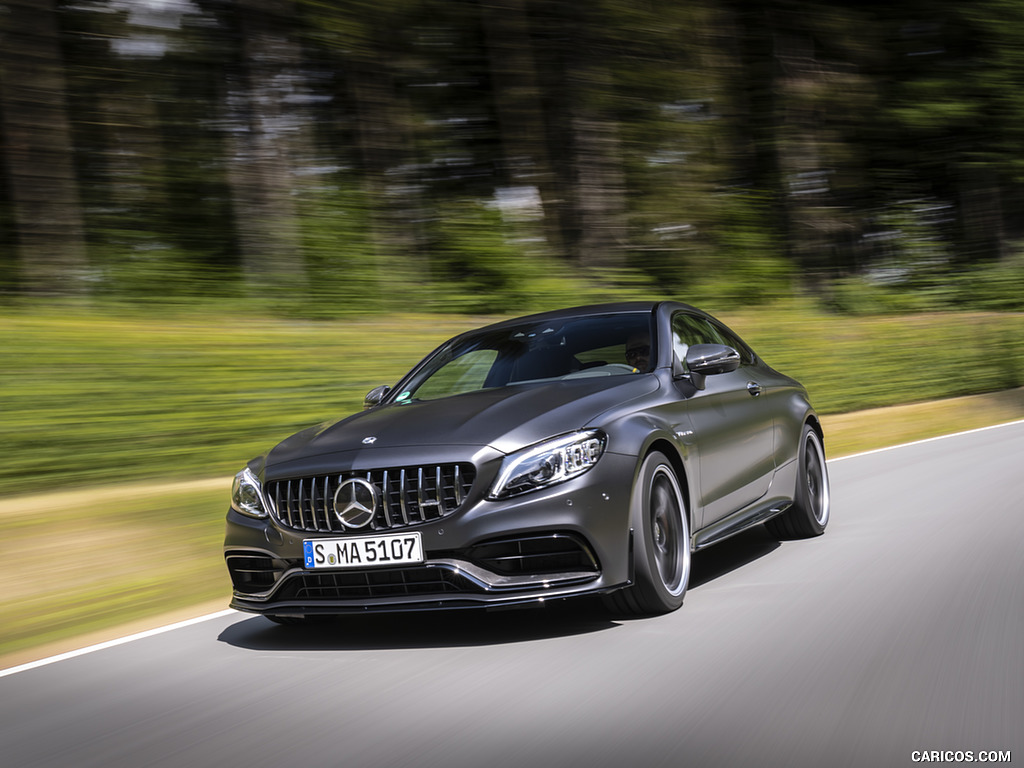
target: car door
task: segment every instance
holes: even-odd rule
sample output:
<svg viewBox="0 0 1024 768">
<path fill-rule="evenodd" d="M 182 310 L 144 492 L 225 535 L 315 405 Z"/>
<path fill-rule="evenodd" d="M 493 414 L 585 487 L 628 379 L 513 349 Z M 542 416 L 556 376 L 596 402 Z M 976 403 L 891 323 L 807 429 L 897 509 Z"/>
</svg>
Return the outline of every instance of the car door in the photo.
<svg viewBox="0 0 1024 768">
<path fill-rule="evenodd" d="M 697 500 L 703 511 L 701 525 L 705 526 L 753 503 L 766 494 L 774 473 L 772 411 L 765 399 L 765 382 L 760 381 L 760 372 L 749 349 L 732 334 L 701 316 L 680 312 L 672 317 L 672 341 L 675 354 L 685 367 L 686 349 L 692 344 L 711 343 L 731 346 L 741 353 L 741 366 L 732 372 L 706 376 L 703 388 L 695 391 L 690 387 L 680 387 L 680 399 L 673 407 L 679 425 L 690 425 L 683 430 L 692 432 L 688 440 L 696 446 L 697 466 Z"/>
</svg>

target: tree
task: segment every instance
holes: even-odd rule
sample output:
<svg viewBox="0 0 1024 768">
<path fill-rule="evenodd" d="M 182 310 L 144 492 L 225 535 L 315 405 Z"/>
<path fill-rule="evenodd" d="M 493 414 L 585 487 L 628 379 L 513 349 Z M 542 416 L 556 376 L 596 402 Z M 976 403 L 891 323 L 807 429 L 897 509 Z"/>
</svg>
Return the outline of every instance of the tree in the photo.
<svg viewBox="0 0 1024 768">
<path fill-rule="evenodd" d="M 28 293 L 57 295 L 81 292 L 85 288 L 84 274 L 87 265 L 83 223 L 74 158 L 74 147 L 67 114 L 65 73 L 60 44 L 60 30 L 54 0 L 10 0 L 0 16 L 0 115 L 3 131 L 3 161 L 16 234 L 20 283 Z"/>
</svg>

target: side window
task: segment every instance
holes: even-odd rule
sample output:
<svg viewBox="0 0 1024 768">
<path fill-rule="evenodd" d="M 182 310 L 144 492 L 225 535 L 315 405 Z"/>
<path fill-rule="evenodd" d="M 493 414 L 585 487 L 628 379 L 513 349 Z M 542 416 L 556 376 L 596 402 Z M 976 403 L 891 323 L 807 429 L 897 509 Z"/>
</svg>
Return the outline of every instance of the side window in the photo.
<svg viewBox="0 0 1024 768">
<path fill-rule="evenodd" d="M 689 347 L 696 344 L 713 343 L 722 343 L 710 335 L 711 327 L 700 318 L 683 313 L 677 313 L 672 320 L 672 336 L 673 350 L 685 370 L 685 361 L 686 353 Z"/>
<path fill-rule="evenodd" d="M 714 328 L 717 333 L 722 339 L 721 343 L 731 347 L 737 351 L 741 357 L 741 365 L 749 365 L 754 363 L 754 355 L 751 349 L 740 339 L 727 329 L 723 327 L 715 325 Z"/>
<path fill-rule="evenodd" d="M 724 344 L 737 350 L 740 354 L 743 366 L 753 363 L 753 355 L 749 348 L 737 337 L 726 329 L 699 317 L 678 312 L 673 318 L 672 323 L 673 348 L 685 370 L 685 355 L 689 346 L 696 344 Z"/>
</svg>

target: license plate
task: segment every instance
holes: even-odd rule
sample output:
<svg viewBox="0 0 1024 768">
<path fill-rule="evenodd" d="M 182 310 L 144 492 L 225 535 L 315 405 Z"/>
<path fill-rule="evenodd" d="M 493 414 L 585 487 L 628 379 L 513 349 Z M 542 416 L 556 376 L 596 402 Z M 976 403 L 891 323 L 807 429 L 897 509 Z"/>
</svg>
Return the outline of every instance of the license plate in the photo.
<svg viewBox="0 0 1024 768">
<path fill-rule="evenodd" d="M 406 534 L 363 537 L 351 537 L 335 539 L 323 539 L 303 540 L 305 569 L 360 568 L 423 563 L 424 559 L 420 532 L 411 532 Z"/>
</svg>

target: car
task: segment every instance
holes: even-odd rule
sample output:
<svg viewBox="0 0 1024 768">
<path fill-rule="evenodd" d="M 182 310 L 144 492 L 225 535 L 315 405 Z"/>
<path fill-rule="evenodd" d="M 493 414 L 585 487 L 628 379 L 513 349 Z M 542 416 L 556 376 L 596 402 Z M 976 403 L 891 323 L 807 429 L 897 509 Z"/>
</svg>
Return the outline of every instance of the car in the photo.
<svg viewBox="0 0 1024 768">
<path fill-rule="evenodd" d="M 662 615 L 680 607 L 687 589 L 693 553 L 759 524 L 780 540 L 821 535 L 830 518 L 830 493 L 821 423 L 802 384 L 770 367 L 728 327 L 702 310 L 671 300 L 581 306 L 504 321 L 458 335 L 429 354 L 394 386 L 378 386 L 366 396 L 363 412 L 301 431 L 250 462 L 234 478 L 223 553 L 233 585 L 232 607 L 291 625 L 340 614 L 464 608 L 505 608 L 596 595 L 618 615 Z"/>
</svg>

